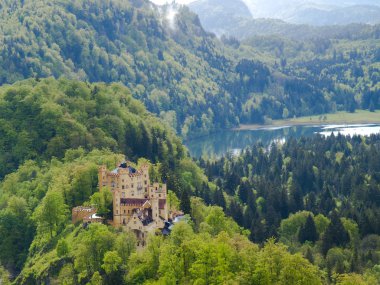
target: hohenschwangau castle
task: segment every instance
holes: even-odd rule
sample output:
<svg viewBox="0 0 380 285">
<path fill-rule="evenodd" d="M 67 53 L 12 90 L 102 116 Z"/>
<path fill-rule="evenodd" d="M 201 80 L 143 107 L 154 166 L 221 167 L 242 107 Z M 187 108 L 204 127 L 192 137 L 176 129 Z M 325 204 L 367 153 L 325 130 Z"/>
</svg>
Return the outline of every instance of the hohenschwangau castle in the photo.
<svg viewBox="0 0 380 285">
<path fill-rule="evenodd" d="M 168 218 L 168 211 L 166 198 L 167 194 L 166 184 L 154 183 L 151 186 L 149 175 L 149 164 L 144 164 L 138 169 L 133 168 L 129 162 L 122 162 L 112 171 L 107 170 L 106 166 L 101 166 L 98 173 L 99 189 L 101 191 L 106 187 L 111 191 L 113 198 L 113 225 L 116 227 L 123 227 L 135 233 L 140 245 L 145 245 L 147 235 L 154 232 L 159 229 L 163 229 Z M 82 212 L 88 211 L 89 215 L 95 213 L 86 207 L 78 207 L 73 209 L 73 222 L 80 220 L 91 222 L 91 215 L 88 216 Z"/>
</svg>

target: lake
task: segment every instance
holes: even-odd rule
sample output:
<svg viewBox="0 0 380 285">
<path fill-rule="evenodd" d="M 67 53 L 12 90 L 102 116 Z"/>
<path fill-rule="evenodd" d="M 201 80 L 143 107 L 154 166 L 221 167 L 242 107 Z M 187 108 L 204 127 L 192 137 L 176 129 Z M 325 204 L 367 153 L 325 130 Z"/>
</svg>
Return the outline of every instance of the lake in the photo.
<svg viewBox="0 0 380 285">
<path fill-rule="evenodd" d="M 269 145 L 273 142 L 285 142 L 288 138 L 293 137 L 298 138 L 302 136 L 311 136 L 317 134 L 328 136 L 332 133 L 336 134 L 340 133 L 347 136 L 358 135 L 368 135 L 380 133 L 380 124 L 357 124 L 355 125 L 330 125 L 308 126 L 289 126 L 273 128 L 265 128 L 253 130 L 226 130 L 207 136 L 185 142 L 185 144 L 188 148 L 192 156 L 197 158 L 201 156 L 210 157 L 219 157 L 229 152 L 237 154 L 243 149 L 261 141 L 265 145 Z"/>
</svg>

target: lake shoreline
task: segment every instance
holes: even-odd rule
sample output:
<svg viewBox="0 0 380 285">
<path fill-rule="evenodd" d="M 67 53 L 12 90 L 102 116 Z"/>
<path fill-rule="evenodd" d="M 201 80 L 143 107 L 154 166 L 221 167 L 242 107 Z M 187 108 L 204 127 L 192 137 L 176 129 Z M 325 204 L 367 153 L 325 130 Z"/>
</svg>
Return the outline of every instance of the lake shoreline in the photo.
<svg viewBox="0 0 380 285">
<path fill-rule="evenodd" d="M 380 124 L 380 112 L 371 112 L 362 110 L 355 113 L 347 113 L 343 112 L 332 114 L 327 114 L 315 116 L 307 117 L 302 117 L 293 119 L 283 120 L 275 120 L 269 124 L 242 124 L 238 127 L 230 129 L 236 131 L 263 130 L 268 129 L 284 128 L 296 126 L 318 126 L 339 125 L 374 124 Z M 326 118 L 321 120 L 320 118 Z"/>
<path fill-rule="evenodd" d="M 261 125 L 257 124 L 247 125 L 243 124 L 236 128 L 233 128 L 229 130 L 236 131 L 240 131 L 261 130 L 266 130 L 277 129 L 295 127 L 301 126 L 308 127 L 314 127 L 312 126 L 319 127 L 337 125 L 347 126 L 348 125 L 363 125 L 380 124 L 380 121 L 376 121 L 370 122 L 366 121 L 356 122 L 342 122 L 336 121 L 338 122 L 329 122 L 323 123 L 319 122 L 303 123 L 293 122 L 289 122 L 286 124 L 275 124 Z"/>
</svg>

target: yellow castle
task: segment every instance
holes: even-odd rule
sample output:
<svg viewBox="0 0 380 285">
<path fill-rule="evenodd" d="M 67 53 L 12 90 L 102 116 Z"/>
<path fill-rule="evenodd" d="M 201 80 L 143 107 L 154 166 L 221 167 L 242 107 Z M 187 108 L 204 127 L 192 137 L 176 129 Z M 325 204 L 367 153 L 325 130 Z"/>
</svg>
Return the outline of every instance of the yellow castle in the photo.
<svg viewBox="0 0 380 285">
<path fill-rule="evenodd" d="M 100 192 L 105 186 L 110 189 L 113 196 L 113 225 L 116 227 L 121 226 L 135 232 L 140 245 L 144 246 L 148 233 L 164 228 L 165 222 L 168 218 L 167 200 L 166 202 L 167 193 L 166 184 L 153 183 L 153 185 L 150 184 L 149 173 L 149 164 L 144 164 L 139 169 L 133 168 L 129 162 L 122 162 L 112 171 L 107 170 L 106 166 L 100 166 L 98 174 L 99 188 Z"/>
</svg>

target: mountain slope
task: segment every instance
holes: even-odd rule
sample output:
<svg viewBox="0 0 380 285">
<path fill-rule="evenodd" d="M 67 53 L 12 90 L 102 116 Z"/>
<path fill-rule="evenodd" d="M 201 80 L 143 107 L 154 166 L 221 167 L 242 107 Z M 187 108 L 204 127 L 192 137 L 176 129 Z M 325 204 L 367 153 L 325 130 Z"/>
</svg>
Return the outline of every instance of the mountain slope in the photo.
<svg viewBox="0 0 380 285">
<path fill-rule="evenodd" d="M 376 80 L 377 40 L 380 36 L 379 28 L 363 25 L 319 29 L 307 26 L 291 25 L 277 21 L 269 29 L 280 35 L 289 33 L 295 37 L 312 38 L 312 44 L 299 42 L 294 50 L 302 50 L 301 59 L 315 60 L 319 53 L 327 51 L 316 71 L 314 61 L 295 65 L 287 64 L 286 54 L 280 45 L 260 53 L 253 45 L 226 38 L 222 41 L 204 31 L 197 16 L 184 7 L 176 5 L 157 7 L 146 1 L 123 1 L 117 0 L 101 1 L 25 0 L 2 2 L 0 33 L 0 61 L 4 63 L 0 68 L 0 83 L 10 83 L 23 78 L 53 76 L 57 78 L 61 76 L 93 82 L 101 81 L 108 82 L 120 81 L 129 87 L 134 97 L 140 99 L 149 111 L 156 113 L 172 128 L 185 139 L 236 126 L 240 123 L 262 123 L 282 118 L 284 114 L 291 116 L 304 116 L 363 107 L 362 98 L 377 91 Z M 365 40 L 367 54 L 357 52 L 347 44 L 344 55 L 337 57 L 337 49 L 330 48 L 332 36 L 349 40 L 361 38 Z M 244 23 L 244 29 L 234 30 L 234 36 L 246 36 L 238 33 L 266 33 L 267 22 L 260 22 L 258 28 L 248 22 Z M 339 80 L 335 80 L 332 67 L 327 74 L 319 66 L 329 66 L 332 58 L 339 71 Z M 367 66 L 371 66 L 370 70 L 363 72 Z"/>
<path fill-rule="evenodd" d="M 365 2 L 348 2 L 344 1 L 331 3 L 327 1 L 303 1 L 299 0 L 275 1 L 252 1 L 248 0 L 242 1 L 238 0 L 220 1 L 202 0 L 188 4 L 191 10 L 198 14 L 205 29 L 219 35 L 224 34 L 241 38 L 256 35 L 255 31 L 259 30 L 266 31 L 266 35 L 272 34 L 276 31 L 276 27 L 282 25 L 286 29 L 292 30 L 297 29 L 300 36 L 309 34 L 301 32 L 306 29 L 311 30 L 315 29 L 314 26 L 326 26 L 356 24 L 380 24 L 380 4 L 369 1 Z M 309 25 L 314 27 L 307 27 L 302 25 Z"/>
<path fill-rule="evenodd" d="M 282 1 L 268 0 L 244 0 L 245 3 L 250 10 L 254 18 L 265 18 L 280 19 L 292 23 L 316 25 L 332 25 L 338 22 L 339 24 L 362 23 L 379 23 L 379 16 L 374 13 L 380 7 L 380 3 L 375 0 L 370 0 L 358 1 L 360 0 L 349 1 L 309 0 L 286 0 Z M 368 13 L 369 11 L 374 14 L 368 14 L 366 19 L 362 17 L 363 13 Z"/>
<path fill-rule="evenodd" d="M 133 94 L 144 102 L 149 110 L 159 114 L 180 133 L 185 137 L 189 134 L 206 132 L 214 128 L 228 127 L 237 124 L 233 109 L 228 103 L 228 95 L 219 84 L 223 79 L 225 70 L 229 64 L 215 40 L 204 31 L 195 15 L 188 12 L 186 8 L 174 6 L 158 8 L 147 1 L 68 1 L 27 0 L 3 2 L 1 7 L 0 44 L 0 83 L 11 83 L 21 79 L 31 77 L 64 76 L 94 82 L 98 81 L 111 82 L 120 81 L 132 89 Z M 198 127 L 204 125 L 203 130 Z"/>
<path fill-rule="evenodd" d="M 287 19 L 285 19 L 289 22 L 299 24 L 306 24 L 318 26 L 335 25 L 345 25 L 353 23 L 372 24 L 380 24 L 380 6 L 360 5 L 353 6 L 338 8 L 331 10 L 326 10 L 315 8 L 306 8 L 294 15 Z"/>
<path fill-rule="evenodd" d="M 203 27 L 219 36 L 226 34 L 233 28 L 240 23 L 252 19 L 252 16 L 248 8 L 243 1 L 229 0 L 218 1 L 216 0 L 199 0 L 189 4 L 189 8 L 199 16 Z"/>
</svg>

